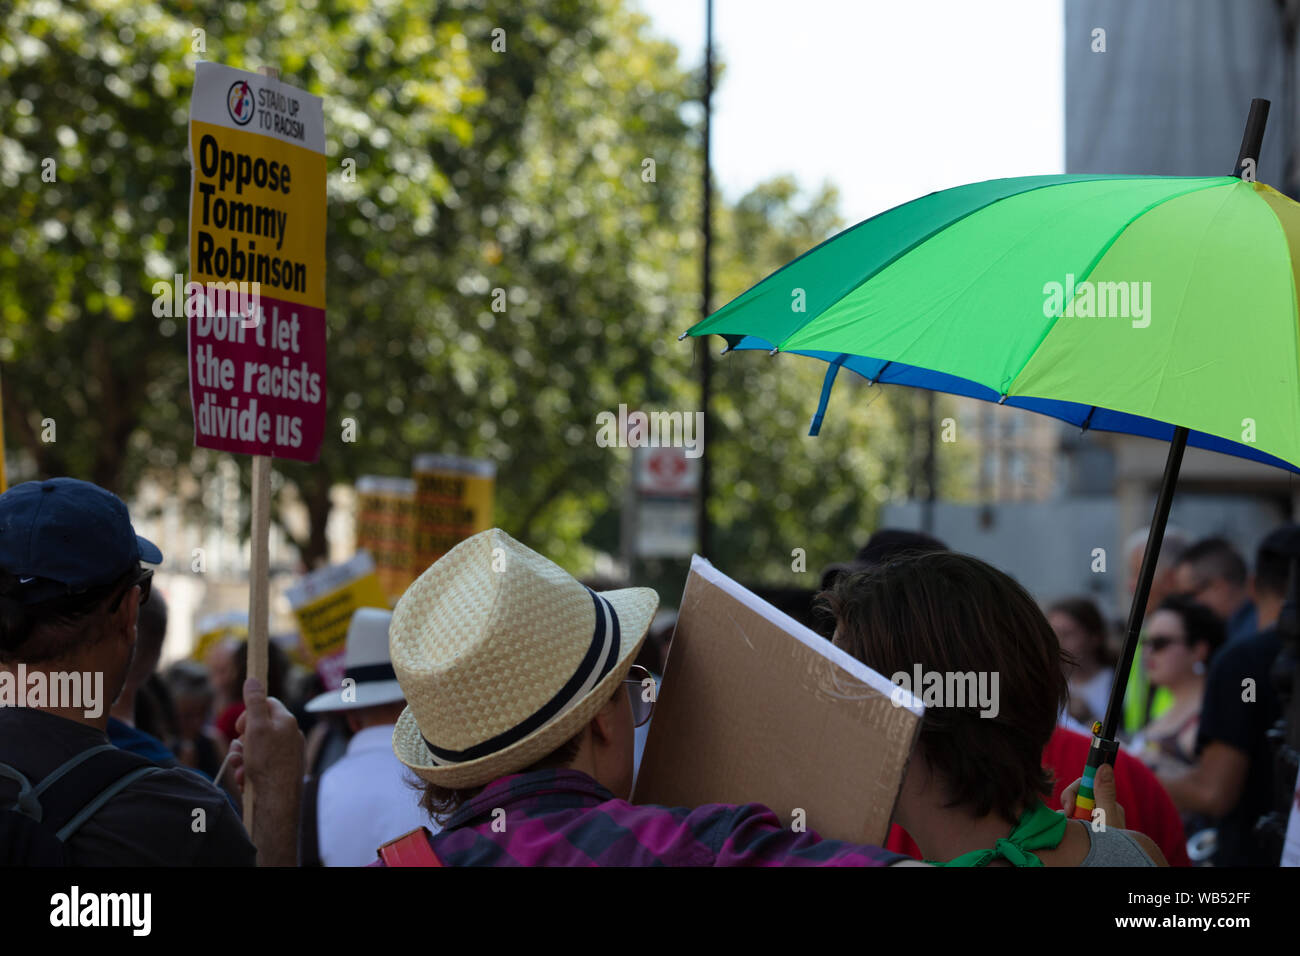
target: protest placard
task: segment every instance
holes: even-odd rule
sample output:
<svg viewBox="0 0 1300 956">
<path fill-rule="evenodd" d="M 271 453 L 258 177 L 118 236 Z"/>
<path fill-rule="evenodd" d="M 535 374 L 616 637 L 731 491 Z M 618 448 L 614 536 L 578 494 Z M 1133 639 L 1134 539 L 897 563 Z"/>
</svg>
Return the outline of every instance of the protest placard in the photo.
<svg viewBox="0 0 1300 956">
<path fill-rule="evenodd" d="M 415 577 L 415 483 L 412 479 L 363 475 L 357 482 L 356 547 L 368 551 L 374 559 L 377 576 L 391 605 L 395 603 Z"/>
<path fill-rule="evenodd" d="M 204 661 L 209 651 L 223 640 L 244 641 L 248 636 L 248 614 L 242 611 L 232 611 L 206 615 L 199 619 L 196 628 L 195 644 L 190 654 L 191 659 L 200 662 Z"/>
<path fill-rule="evenodd" d="M 262 67 L 256 74 L 202 61 L 196 68 L 189 123 L 191 178 L 189 237 L 190 282 L 184 288 L 184 313 L 187 318 L 191 398 L 197 446 L 253 455 L 248 675 L 264 682 L 267 677 L 271 458 L 317 461 L 324 432 L 325 396 L 325 144 L 322 100 L 281 81 L 275 67 Z M 245 787 L 245 823 L 252 829 L 254 790 Z M 182 300 L 179 275 L 172 288 L 174 305 Z"/>
<path fill-rule="evenodd" d="M 313 462 L 318 458 L 325 424 L 325 144 L 322 100 L 274 78 L 203 61 L 197 66 L 191 103 L 189 139 L 192 165 L 189 236 L 190 282 L 185 286 L 184 307 L 188 322 L 190 383 L 197 446 L 227 451 Z"/>
<path fill-rule="evenodd" d="M 416 488 L 416 569 L 418 574 L 461 541 L 492 526 L 496 465 L 490 461 L 435 454 L 426 454 L 415 457 L 413 471 Z"/>
<path fill-rule="evenodd" d="M 347 630 L 353 614 L 360 607 L 388 608 L 389 604 L 377 577 L 372 557 L 362 550 L 345 562 L 319 569 L 305 576 L 286 590 L 286 595 L 299 624 L 302 643 L 312 658 L 328 689 L 338 688 L 342 675 L 342 656 L 345 649 Z"/>
<path fill-rule="evenodd" d="M 784 823 L 831 838 L 880 845 L 884 841 L 924 708 L 911 694 L 761 600 L 696 555 L 693 560 L 633 796 L 633 802 L 692 807 L 710 803 L 761 803 L 772 809 Z"/>
</svg>

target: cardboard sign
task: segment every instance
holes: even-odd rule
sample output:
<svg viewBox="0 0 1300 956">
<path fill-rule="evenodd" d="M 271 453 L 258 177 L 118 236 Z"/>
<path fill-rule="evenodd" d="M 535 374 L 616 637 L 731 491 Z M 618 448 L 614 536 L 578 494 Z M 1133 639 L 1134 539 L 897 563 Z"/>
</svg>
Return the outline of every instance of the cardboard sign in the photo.
<svg viewBox="0 0 1300 956">
<path fill-rule="evenodd" d="M 285 591 L 290 605 L 299 623 L 303 644 L 316 662 L 342 652 L 345 647 L 347 631 L 353 614 L 360 607 L 388 608 L 388 603 L 375 572 L 374 563 L 370 555 L 363 550 L 346 562 L 317 570 L 306 576 Z"/>
<path fill-rule="evenodd" d="M 413 468 L 416 491 L 416 570 L 418 574 L 461 541 L 492 526 L 496 465 L 490 461 L 432 454 L 415 457 Z"/>
<path fill-rule="evenodd" d="M 313 462 L 318 458 L 325 425 L 325 144 L 322 100 L 273 78 L 202 61 L 197 67 L 190 116 L 192 178 L 189 233 L 190 282 L 185 287 L 184 313 L 188 321 L 190 386 L 198 447 Z"/>
<path fill-rule="evenodd" d="M 415 577 L 415 483 L 412 479 L 372 476 L 363 476 L 357 480 L 358 507 L 356 525 L 357 548 L 367 550 L 374 559 L 377 575 L 391 605 L 395 603 Z"/>
<path fill-rule="evenodd" d="M 912 695 L 761 600 L 696 556 L 693 561 L 633 796 L 634 803 L 694 807 L 709 803 L 767 805 L 787 825 L 803 824 L 823 837 L 879 846 L 885 840 L 906 765 L 918 733 L 924 708 Z"/>
</svg>

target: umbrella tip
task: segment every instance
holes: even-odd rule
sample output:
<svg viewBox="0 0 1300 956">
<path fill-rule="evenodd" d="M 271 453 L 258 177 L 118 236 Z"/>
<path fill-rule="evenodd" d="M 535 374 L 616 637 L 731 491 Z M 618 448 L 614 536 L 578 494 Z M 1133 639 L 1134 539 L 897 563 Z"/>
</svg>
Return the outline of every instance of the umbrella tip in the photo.
<svg viewBox="0 0 1300 956">
<path fill-rule="evenodd" d="M 774 348 L 769 352 L 769 356 L 773 356 L 777 355 L 779 351 L 779 346 L 778 348 Z"/>
<path fill-rule="evenodd" d="M 677 337 L 677 341 L 681 341 L 685 339 L 689 333 L 689 330 L 683 332 Z"/>
<path fill-rule="evenodd" d="M 1008 393 L 1003 393 L 996 404 L 1001 405 L 1005 403 L 1008 397 Z"/>
<path fill-rule="evenodd" d="M 731 347 L 729 343 L 723 347 L 723 348 L 719 354 L 724 355 L 731 351 Z"/>
</svg>

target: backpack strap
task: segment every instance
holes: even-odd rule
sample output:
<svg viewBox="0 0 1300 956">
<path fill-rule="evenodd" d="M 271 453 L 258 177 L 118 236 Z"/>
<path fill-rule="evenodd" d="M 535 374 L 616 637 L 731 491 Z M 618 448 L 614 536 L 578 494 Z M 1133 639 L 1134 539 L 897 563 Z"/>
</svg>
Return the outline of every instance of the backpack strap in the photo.
<svg viewBox="0 0 1300 956">
<path fill-rule="evenodd" d="M 0 778 L 12 780 L 18 784 L 19 789 L 12 805 L 0 809 L 13 810 L 39 823 L 42 817 L 42 808 L 35 794 L 34 788 L 26 776 L 16 769 L 6 764 L 0 764 Z"/>
<path fill-rule="evenodd" d="M 13 808 L 57 833 L 59 840 L 65 841 L 115 795 L 140 778 L 163 770 L 137 755 L 121 750 L 110 744 L 104 744 L 82 751 L 48 774 L 35 787 L 23 787 L 26 777 L 19 781 L 20 792 Z M 14 780 L 13 774 L 0 774 Z M 70 772 L 81 767 L 76 774 Z"/>
<path fill-rule="evenodd" d="M 439 867 L 444 866 L 435 853 L 431 845 L 431 834 L 426 827 L 421 826 L 381 846 L 376 853 L 387 867 Z"/>
</svg>

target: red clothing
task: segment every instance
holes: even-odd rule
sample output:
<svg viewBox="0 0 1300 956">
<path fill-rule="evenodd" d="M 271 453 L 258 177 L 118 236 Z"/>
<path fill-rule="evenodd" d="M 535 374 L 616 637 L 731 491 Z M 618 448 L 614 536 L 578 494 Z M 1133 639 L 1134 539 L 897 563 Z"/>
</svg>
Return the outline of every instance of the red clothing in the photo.
<svg viewBox="0 0 1300 956">
<path fill-rule="evenodd" d="M 1116 760 L 1116 787 L 1118 800 L 1125 812 L 1125 828 L 1143 833 L 1158 846 L 1171 866 L 1190 866 L 1184 831 L 1178 809 L 1153 773 L 1139 760 L 1121 750 Z M 1067 786 L 1082 775 L 1092 738 L 1058 726 L 1043 751 L 1042 764 L 1054 774 L 1054 790 L 1049 806 L 1059 809 L 1061 794 Z M 894 824 L 885 845 L 887 849 L 921 859 L 920 850 L 904 829 Z"/>
<path fill-rule="evenodd" d="M 244 700 L 237 700 L 228 705 L 218 716 L 215 722 L 216 728 L 224 737 L 227 744 L 238 737 L 236 730 L 236 722 L 245 709 Z"/>
</svg>

